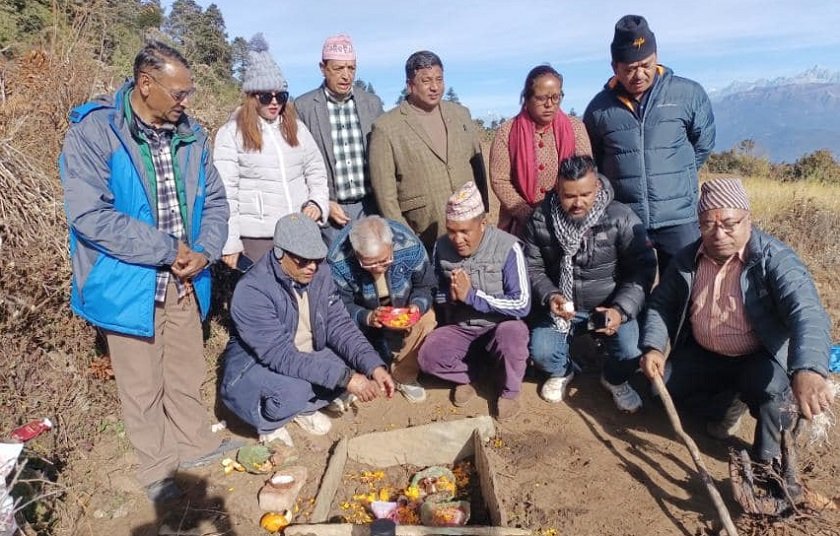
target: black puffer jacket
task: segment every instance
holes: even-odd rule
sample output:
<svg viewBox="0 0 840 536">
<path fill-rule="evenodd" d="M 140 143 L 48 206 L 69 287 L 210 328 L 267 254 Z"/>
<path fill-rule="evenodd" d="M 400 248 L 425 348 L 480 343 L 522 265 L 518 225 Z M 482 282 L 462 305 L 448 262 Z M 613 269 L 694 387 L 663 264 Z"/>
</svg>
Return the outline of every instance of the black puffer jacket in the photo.
<svg viewBox="0 0 840 536">
<path fill-rule="evenodd" d="M 577 311 L 588 312 L 597 306 L 617 306 L 630 318 L 636 317 L 641 310 L 653 283 L 656 270 L 655 254 L 640 220 L 629 207 L 613 200 L 608 206 L 600 220 L 584 235 L 583 244 L 573 261 L 574 270 L 574 294 L 571 298 Z M 561 248 L 555 235 L 553 221 L 550 214 L 551 198 L 557 195 L 552 192 L 534 212 L 526 227 L 522 240 L 524 244 L 529 277 L 532 285 L 534 309 L 544 313 L 549 295 L 559 292 L 558 283 L 562 262 Z M 609 183 L 602 178 L 602 186 L 610 188 Z"/>
</svg>

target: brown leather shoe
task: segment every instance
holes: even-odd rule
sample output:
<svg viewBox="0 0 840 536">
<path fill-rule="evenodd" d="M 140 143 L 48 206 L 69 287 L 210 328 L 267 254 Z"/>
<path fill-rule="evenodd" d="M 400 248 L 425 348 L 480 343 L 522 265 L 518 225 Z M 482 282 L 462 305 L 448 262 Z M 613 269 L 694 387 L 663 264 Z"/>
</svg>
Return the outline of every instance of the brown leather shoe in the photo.
<svg viewBox="0 0 840 536">
<path fill-rule="evenodd" d="M 477 395 L 475 388 L 470 384 L 462 384 L 455 387 L 453 391 L 452 401 L 455 406 L 460 407 L 465 405 Z"/>
<path fill-rule="evenodd" d="M 518 398 L 502 398 L 500 397 L 497 402 L 497 420 L 502 421 L 510 419 L 518 415 L 521 408 Z"/>
</svg>

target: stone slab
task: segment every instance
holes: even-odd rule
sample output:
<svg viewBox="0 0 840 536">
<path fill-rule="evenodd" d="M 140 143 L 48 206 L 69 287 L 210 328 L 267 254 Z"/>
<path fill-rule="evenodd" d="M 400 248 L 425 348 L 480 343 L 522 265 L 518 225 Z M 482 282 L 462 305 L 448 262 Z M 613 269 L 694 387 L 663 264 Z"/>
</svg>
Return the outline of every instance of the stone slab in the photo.
<svg viewBox="0 0 840 536">
<path fill-rule="evenodd" d="M 474 526 L 454 527 L 430 527 L 415 525 L 397 525 L 395 536 L 431 536 L 435 535 L 452 536 L 532 536 L 532 531 L 524 529 L 501 527 Z M 284 529 L 284 536 L 370 536 L 370 525 L 338 524 L 302 524 L 300 525 L 290 525 Z"/>
<path fill-rule="evenodd" d="M 323 523 L 327 520 L 334 497 L 342 480 L 344 469 L 348 455 L 348 441 L 346 437 L 342 437 L 342 439 L 337 443 L 331 456 L 326 470 L 317 494 L 314 508 L 310 518 L 313 523 Z"/>
<path fill-rule="evenodd" d="M 349 440 L 347 456 L 355 461 L 377 467 L 385 467 L 408 464 L 419 466 L 444 465 L 453 463 L 474 454 L 473 432 L 477 431 L 483 441 L 489 440 L 495 433 L 495 426 L 492 418 L 488 416 L 433 423 L 410 428 L 366 434 Z"/>
</svg>

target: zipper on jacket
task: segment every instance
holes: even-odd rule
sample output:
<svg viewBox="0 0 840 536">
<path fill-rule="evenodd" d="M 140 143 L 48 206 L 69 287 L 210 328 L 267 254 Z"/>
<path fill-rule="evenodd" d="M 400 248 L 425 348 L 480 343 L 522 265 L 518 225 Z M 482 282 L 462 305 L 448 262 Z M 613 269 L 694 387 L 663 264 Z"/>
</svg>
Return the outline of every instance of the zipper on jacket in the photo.
<svg viewBox="0 0 840 536">
<path fill-rule="evenodd" d="M 281 178 L 288 209 L 288 214 L 299 212 L 293 208 L 287 177 L 284 155 L 274 133 L 272 125 L 270 125 L 266 121 L 264 130 L 268 132 L 269 136 L 277 154 L 279 165 Z M 281 118 L 278 117 L 278 130 L 280 127 Z M 260 209 L 261 218 L 263 215 L 262 206 Z M 282 132 L 279 133 L 282 137 Z"/>
</svg>

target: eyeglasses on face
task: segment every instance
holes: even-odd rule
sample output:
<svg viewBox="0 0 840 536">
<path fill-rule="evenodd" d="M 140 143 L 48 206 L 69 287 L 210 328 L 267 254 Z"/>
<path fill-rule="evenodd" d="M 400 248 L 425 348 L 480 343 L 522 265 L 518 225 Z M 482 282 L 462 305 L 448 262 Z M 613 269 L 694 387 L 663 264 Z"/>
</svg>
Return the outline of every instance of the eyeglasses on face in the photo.
<svg viewBox="0 0 840 536">
<path fill-rule="evenodd" d="M 379 261 L 368 263 L 359 259 L 359 264 L 362 268 L 367 270 L 379 268 L 386 268 L 393 264 L 393 254 L 386 259 Z"/>
<path fill-rule="evenodd" d="M 543 105 L 549 101 L 553 104 L 556 105 L 560 103 L 565 93 L 561 92 L 560 94 L 548 95 L 531 95 L 533 100 L 540 105 Z"/>
<path fill-rule="evenodd" d="M 290 94 L 286 91 L 281 91 L 279 92 L 259 92 L 254 94 L 255 96 L 262 105 L 269 105 L 275 98 L 279 105 L 283 105 L 287 103 Z"/>
<path fill-rule="evenodd" d="M 298 268 L 304 268 L 314 263 L 317 266 L 321 264 L 324 259 L 306 259 L 293 254 L 288 252 L 284 252 L 294 263 Z"/>
<path fill-rule="evenodd" d="M 714 220 L 700 221 L 699 225 L 702 233 L 713 233 L 718 227 L 725 232 L 723 233 L 729 234 L 733 233 L 747 217 L 747 214 L 738 220 L 726 220 L 716 221 Z"/>
<path fill-rule="evenodd" d="M 176 103 L 180 103 L 194 95 L 196 91 L 196 87 L 192 87 L 185 90 L 178 91 L 174 91 L 162 83 L 148 72 L 141 72 L 144 74 L 166 91 L 169 95 Z"/>
</svg>

